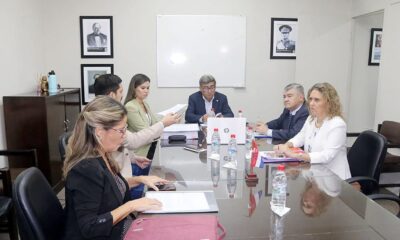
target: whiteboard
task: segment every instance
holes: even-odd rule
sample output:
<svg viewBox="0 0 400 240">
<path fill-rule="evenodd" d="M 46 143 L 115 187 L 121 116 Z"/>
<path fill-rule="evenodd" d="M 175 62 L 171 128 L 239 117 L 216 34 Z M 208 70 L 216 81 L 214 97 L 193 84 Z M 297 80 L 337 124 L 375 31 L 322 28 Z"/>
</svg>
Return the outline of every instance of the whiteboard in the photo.
<svg viewBox="0 0 400 240">
<path fill-rule="evenodd" d="M 200 77 L 205 74 L 210 74 L 214 76 L 217 82 L 217 87 L 244 87 L 245 83 L 245 61 L 246 39 L 246 18 L 242 16 L 192 15 L 157 15 L 157 77 L 158 87 L 198 87 Z"/>
</svg>

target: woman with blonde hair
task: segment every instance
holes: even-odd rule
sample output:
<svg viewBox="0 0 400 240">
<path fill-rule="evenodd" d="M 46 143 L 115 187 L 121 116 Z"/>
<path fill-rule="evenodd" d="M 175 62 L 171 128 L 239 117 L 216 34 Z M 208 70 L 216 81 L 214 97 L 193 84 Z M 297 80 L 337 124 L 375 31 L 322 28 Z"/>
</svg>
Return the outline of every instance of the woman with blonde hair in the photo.
<svg viewBox="0 0 400 240">
<path fill-rule="evenodd" d="M 96 98 L 87 105 L 80 114 L 68 143 L 66 158 L 63 169 L 63 173 L 66 180 L 65 190 L 66 198 L 66 216 L 65 239 L 122 239 L 132 222 L 132 217 L 131 213 L 151 209 L 157 209 L 161 208 L 161 203 L 155 199 L 143 198 L 131 200 L 129 192 L 130 188 L 142 183 L 154 188 L 156 183 L 167 183 L 163 179 L 153 176 L 146 176 L 123 178 L 120 172 L 119 166 L 112 157 L 112 153 L 120 147 L 126 136 L 127 111 L 122 104 L 108 96 L 101 96 Z"/>
<path fill-rule="evenodd" d="M 347 156 L 346 145 L 346 124 L 342 115 L 342 110 L 339 97 L 334 87 L 328 83 L 316 83 L 308 92 L 307 101 L 309 109 L 310 115 L 307 119 L 301 131 L 286 143 L 274 146 L 274 150 L 284 154 L 289 157 L 300 159 L 307 162 L 323 164 L 342 179 L 347 179 L 351 177 Z M 293 147 L 304 147 L 304 153 L 295 152 L 290 149 Z"/>
</svg>

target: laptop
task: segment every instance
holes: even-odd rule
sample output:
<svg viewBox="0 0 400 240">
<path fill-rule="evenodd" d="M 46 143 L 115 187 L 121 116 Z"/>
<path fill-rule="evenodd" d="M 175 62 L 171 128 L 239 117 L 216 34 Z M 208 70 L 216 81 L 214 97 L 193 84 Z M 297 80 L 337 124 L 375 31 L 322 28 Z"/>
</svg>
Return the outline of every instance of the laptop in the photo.
<svg viewBox="0 0 400 240">
<path fill-rule="evenodd" d="M 221 139 L 221 144 L 228 144 L 230 139 L 231 134 L 235 134 L 236 138 L 237 144 L 245 144 L 246 124 L 246 118 L 208 118 L 207 123 L 207 143 L 211 145 L 211 137 L 213 133 L 214 128 L 218 128 L 220 137 Z"/>
</svg>

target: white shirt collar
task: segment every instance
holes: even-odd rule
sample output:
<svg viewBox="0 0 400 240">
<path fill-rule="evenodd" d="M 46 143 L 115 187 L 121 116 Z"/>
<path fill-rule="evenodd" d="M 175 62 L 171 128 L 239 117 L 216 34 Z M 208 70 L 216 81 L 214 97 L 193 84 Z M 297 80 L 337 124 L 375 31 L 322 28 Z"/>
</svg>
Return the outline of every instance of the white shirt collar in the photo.
<svg viewBox="0 0 400 240">
<path fill-rule="evenodd" d="M 294 116 L 297 112 L 303 105 L 304 103 L 299 106 L 299 107 L 292 111 L 290 111 L 290 114 Z"/>
</svg>

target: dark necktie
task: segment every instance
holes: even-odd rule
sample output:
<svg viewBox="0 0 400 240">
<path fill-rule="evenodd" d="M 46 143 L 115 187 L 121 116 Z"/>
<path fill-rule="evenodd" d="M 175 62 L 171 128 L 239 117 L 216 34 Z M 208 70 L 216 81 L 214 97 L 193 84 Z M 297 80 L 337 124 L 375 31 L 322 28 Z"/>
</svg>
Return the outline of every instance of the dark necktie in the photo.
<svg viewBox="0 0 400 240">
<path fill-rule="evenodd" d="M 288 121 L 288 128 L 289 130 L 292 122 L 293 116 L 290 112 L 289 114 Z"/>
</svg>

